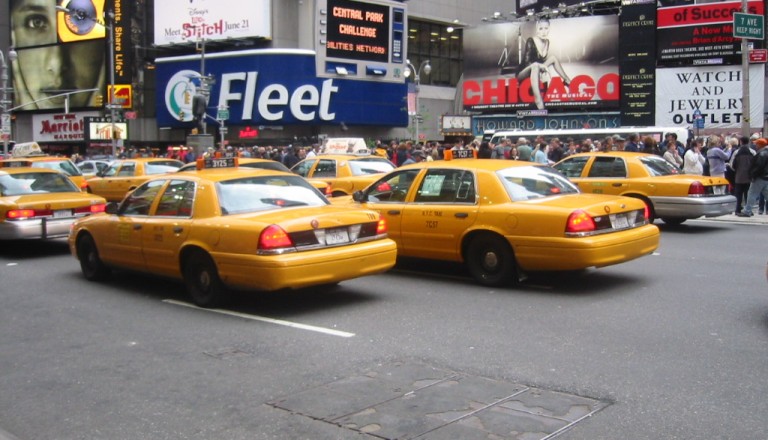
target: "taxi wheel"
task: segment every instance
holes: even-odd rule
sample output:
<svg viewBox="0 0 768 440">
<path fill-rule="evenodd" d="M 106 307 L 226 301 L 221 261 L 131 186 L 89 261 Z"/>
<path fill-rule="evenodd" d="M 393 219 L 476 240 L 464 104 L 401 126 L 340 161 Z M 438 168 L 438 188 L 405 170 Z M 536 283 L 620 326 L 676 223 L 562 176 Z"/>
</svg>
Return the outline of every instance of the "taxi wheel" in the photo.
<svg viewBox="0 0 768 440">
<path fill-rule="evenodd" d="M 183 275 L 187 288 L 189 294 L 193 302 L 200 307 L 216 307 L 226 303 L 229 298 L 229 293 L 219 277 L 215 264 L 207 254 L 200 252 L 195 252 L 184 259 L 183 267 Z"/>
<path fill-rule="evenodd" d="M 99 256 L 97 248 L 93 239 L 90 235 L 86 234 L 77 239 L 77 254 L 80 264 L 82 272 L 85 278 L 90 281 L 98 281 L 106 279 L 110 274 L 110 269 L 104 265 Z"/>
<path fill-rule="evenodd" d="M 473 277 L 480 283 L 487 286 L 500 286 L 509 284 L 514 278 L 517 272 L 513 253 L 508 243 L 500 237 L 488 235 L 482 235 L 472 239 L 467 248 L 465 259 L 468 269 Z"/>
</svg>

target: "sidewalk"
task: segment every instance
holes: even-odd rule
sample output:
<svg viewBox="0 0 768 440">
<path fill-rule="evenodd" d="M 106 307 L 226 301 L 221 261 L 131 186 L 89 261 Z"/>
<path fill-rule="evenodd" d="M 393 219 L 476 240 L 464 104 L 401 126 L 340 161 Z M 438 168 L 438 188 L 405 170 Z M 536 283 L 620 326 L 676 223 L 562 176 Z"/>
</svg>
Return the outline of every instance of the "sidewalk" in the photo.
<svg viewBox="0 0 768 440">
<path fill-rule="evenodd" d="M 741 217 L 731 214 L 723 216 L 707 218 L 702 217 L 696 220 L 704 220 L 726 222 L 740 223 L 755 224 L 768 224 L 768 215 L 759 215 L 756 211 L 752 217 Z"/>
</svg>

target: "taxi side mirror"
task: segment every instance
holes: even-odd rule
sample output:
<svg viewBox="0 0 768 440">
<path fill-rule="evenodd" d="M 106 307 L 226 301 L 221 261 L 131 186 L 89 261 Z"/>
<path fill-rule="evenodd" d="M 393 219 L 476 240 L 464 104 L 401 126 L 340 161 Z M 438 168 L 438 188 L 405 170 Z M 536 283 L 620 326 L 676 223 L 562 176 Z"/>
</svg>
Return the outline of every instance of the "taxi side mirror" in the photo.
<svg viewBox="0 0 768 440">
<path fill-rule="evenodd" d="M 352 199 L 356 202 L 361 203 L 369 201 L 367 197 L 363 191 L 355 191 L 352 196 Z"/>
<path fill-rule="evenodd" d="M 105 213 L 110 214 L 118 214 L 119 204 L 115 202 L 110 202 L 106 205 L 105 212 Z"/>
</svg>

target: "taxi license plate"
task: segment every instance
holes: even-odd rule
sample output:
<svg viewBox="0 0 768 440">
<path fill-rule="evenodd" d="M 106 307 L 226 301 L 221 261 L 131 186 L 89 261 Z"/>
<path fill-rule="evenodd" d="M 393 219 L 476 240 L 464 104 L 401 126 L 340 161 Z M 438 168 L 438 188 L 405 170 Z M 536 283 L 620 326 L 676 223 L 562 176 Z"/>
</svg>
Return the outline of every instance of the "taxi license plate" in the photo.
<svg viewBox="0 0 768 440">
<path fill-rule="evenodd" d="M 615 214 L 610 216 L 611 224 L 614 229 L 624 229 L 629 227 L 628 214 Z"/>
<path fill-rule="evenodd" d="M 348 231 L 344 228 L 338 228 L 334 229 L 330 229 L 326 230 L 326 244 L 329 245 L 348 243 L 349 241 L 349 236 Z"/>
<path fill-rule="evenodd" d="M 54 211 L 53 212 L 53 218 L 68 218 L 72 216 L 72 211 L 70 210 L 56 210 Z"/>
<path fill-rule="evenodd" d="M 713 191 L 714 194 L 717 195 L 724 195 L 726 192 L 726 187 L 723 185 L 717 185 L 719 186 L 714 186 Z"/>
</svg>

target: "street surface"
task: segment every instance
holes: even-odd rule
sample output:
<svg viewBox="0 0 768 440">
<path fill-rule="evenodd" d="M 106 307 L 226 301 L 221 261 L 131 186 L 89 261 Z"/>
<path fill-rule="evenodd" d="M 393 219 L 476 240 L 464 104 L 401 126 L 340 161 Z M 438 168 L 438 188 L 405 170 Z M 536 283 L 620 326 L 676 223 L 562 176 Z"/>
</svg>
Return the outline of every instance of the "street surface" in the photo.
<svg viewBox="0 0 768 440">
<path fill-rule="evenodd" d="M 765 275 L 767 219 L 755 219 L 724 218 L 720 221 L 689 221 L 678 227 L 662 227 L 662 241 L 657 253 L 628 263 L 574 274 L 537 275 L 518 286 L 495 290 L 476 285 L 460 266 L 416 260 L 399 261 L 397 269 L 383 275 L 344 282 L 334 289 L 242 296 L 227 310 L 210 311 L 190 307 L 180 283 L 120 272 L 108 283 L 85 282 L 64 241 L 0 244 L 0 439 L 127 439 L 289 439 L 488 438 L 489 432 L 502 438 L 623 439 L 765 439 L 768 426 L 768 286 Z"/>
</svg>

